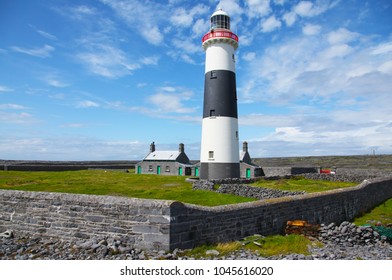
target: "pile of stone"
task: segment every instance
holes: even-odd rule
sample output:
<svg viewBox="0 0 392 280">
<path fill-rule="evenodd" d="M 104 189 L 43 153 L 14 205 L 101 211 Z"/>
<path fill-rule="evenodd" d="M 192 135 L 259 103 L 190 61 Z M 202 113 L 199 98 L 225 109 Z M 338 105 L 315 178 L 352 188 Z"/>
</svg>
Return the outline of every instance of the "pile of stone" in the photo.
<svg viewBox="0 0 392 280">
<path fill-rule="evenodd" d="M 387 241 L 387 236 L 382 236 L 371 226 L 357 226 L 354 224 L 346 221 L 336 226 L 334 222 L 328 225 L 321 225 L 319 236 L 319 240 L 323 242 L 329 241 L 338 244 L 346 246 L 365 245 L 374 244 Z"/>
<path fill-rule="evenodd" d="M 102 259 L 117 260 L 121 260 L 130 259 L 134 260 L 157 259 L 169 259 L 174 258 L 172 254 L 164 251 L 154 250 L 147 252 L 133 247 L 126 238 L 108 238 L 100 240 L 96 239 L 82 239 L 78 241 L 62 240 L 58 238 L 54 238 L 41 236 L 34 237 L 24 236 L 12 236 L 6 237 L 0 237 L 0 259 L 17 260 L 42 259 L 51 260 L 70 260 L 74 259 L 81 260 L 98 260 Z"/>
<path fill-rule="evenodd" d="M 289 196 L 300 195 L 305 193 L 305 191 L 284 191 L 267 188 L 259 187 L 254 187 L 246 185 L 234 184 L 222 184 L 217 190 L 217 192 L 231 194 L 244 197 L 255 198 L 260 200 L 276 198 L 284 197 Z"/>
<path fill-rule="evenodd" d="M 193 189 L 199 190 L 203 190 L 214 191 L 220 193 L 230 194 L 244 197 L 255 198 L 260 200 L 276 198 L 304 194 L 304 191 L 284 191 L 267 188 L 259 187 L 255 187 L 247 185 L 254 180 L 248 179 L 225 179 L 223 180 L 200 180 L 193 183 Z"/>
</svg>

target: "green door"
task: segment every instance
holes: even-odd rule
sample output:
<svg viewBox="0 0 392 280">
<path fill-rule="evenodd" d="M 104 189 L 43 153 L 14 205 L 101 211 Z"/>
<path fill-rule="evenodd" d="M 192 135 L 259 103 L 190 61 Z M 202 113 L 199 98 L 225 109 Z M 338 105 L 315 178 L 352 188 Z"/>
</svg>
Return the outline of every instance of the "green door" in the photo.
<svg viewBox="0 0 392 280">
<path fill-rule="evenodd" d="M 182 167 L 179 167 L 178 174 L 179 175 L 181 176 L 182 174 Z"/>
<path fill-rule="evenodd" d="M 141 166 L 138 166 L 137 170 L 137 174 L 141 174 Z"/>
<path fill-rule="evenodd" d="M 161 174 L 161 166 L 157 166 L 157 173 L 158 175 Z"/>
<path fill-rule="evenodd" d="M 248 168 L 246 170 L 246 178 L 251 178 L 251 170 L 252 169 Z"/>
<path fill-rule="evenodd" d="M 199 176 L 199 168 L 197 167 L 195 167 L 195 176 Z"/>
</svg>

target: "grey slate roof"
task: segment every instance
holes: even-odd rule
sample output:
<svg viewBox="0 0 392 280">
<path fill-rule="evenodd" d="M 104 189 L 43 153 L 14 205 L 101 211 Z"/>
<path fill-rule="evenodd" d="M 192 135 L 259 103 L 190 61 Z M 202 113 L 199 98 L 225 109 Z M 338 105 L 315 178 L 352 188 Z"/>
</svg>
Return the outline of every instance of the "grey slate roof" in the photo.
<svg viewBox="0 0 392 280">
<path fill-rule="evenodd" d="M 153 151 L 155 152 L 150 152 L 144 159 L 144 160 L 155 161 L 174 161 L 179 157 L 181 153 L 178 151 Z"/>
</svg>

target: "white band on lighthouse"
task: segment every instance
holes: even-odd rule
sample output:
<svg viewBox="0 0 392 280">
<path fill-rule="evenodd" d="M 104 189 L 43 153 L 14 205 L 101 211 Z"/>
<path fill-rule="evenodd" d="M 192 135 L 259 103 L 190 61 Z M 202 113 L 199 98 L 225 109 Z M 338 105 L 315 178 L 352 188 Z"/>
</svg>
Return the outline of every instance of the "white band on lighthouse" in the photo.
<svg viewBox="0 0 392 280">
<path fill-rule="evenodd" d="M 223 43 L 217 43 L 213 44 L 206 49 L 206 53 L 205 72 L 206 73 L 213 70 L 226 70 L 230 71 L 235 72 L 235 59 L 234 50 L 233 46 Z"/>
<path fill-rule="evenodd" d="M 204 118 L 202 124 L 202 142 L 203 144 L 201 150 L 201 162 L 220 163 L 232 163 L 239 162 L 238 126 L 238 122 L 237 119 L 229 117 L 213 117 L 209 118 Z M 211 135 L 215 135 L 220 138 L 218 142 L 215 137 L 211 137 Z"/>
</svg>

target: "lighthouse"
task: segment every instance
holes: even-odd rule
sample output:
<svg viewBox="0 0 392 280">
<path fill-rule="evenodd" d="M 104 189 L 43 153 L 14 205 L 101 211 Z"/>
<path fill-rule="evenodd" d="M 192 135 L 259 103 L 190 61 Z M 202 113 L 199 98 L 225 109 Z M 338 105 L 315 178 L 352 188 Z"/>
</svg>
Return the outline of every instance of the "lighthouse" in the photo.
<svg viewBox="0 0 392 280">
<path fill-rule="evenodd" d="M 240 178 L 239 146 L 238 121 L 236 83 L 235 64 L 235 51 L 238 46 L 238 36 L 230 30 L 230 18 L 228 14 L 219 8 L 211 17 L 210 31 L 202 37 L 202 46 L 206 53 L 203 114 L 202 127 L 200 179 Z"/>
</svg>

